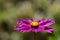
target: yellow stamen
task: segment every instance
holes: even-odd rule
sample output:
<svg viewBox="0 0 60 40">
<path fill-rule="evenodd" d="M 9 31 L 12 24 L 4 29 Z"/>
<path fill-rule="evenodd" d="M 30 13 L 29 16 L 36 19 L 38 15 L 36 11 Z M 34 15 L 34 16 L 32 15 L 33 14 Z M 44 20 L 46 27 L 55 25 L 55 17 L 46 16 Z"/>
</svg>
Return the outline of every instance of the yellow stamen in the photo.
<svg viewBox="0 0 60 40">
<path fill-rule="evenodd" d="M 33 26 L 38 26 L 38 22 L 34 21 L 33 23 L 32 21 L 30 25 Z"/>
</svg>

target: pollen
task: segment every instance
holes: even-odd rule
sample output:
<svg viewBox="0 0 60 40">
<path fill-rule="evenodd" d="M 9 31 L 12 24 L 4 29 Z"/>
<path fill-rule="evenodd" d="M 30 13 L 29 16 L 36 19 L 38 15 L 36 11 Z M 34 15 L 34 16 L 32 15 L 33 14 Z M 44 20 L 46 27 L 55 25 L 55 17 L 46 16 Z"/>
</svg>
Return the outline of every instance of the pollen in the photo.
<svg viewBox="0 0 60 40">
<path fill-rule="evenodd" d="M 34 26 L 38 26 L 38 22 L 34 22 L 36 21 L 30 23 L 32 24 L 29 25 Z"/>
</svg>

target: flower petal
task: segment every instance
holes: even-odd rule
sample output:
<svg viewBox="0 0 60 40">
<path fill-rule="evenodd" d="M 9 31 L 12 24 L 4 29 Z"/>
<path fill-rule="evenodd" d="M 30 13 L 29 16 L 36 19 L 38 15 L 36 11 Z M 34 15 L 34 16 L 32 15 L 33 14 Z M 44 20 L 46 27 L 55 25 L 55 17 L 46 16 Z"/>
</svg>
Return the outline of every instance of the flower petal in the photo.
<svg viewBox="0 0 60 40">
<path fill-rule="evenodd" d="M 20 28 L 20 26 L 14 26 L 14 30 L 19 30 Z"/>
<path fill-rule="evenodd" d="M 54 29 L 50 27 L 49 29 L 49 27 L 45 27 L 45 29 L 43 31 L 50 33 L 53 33 L 54 31 Z"/>
<path fill-rule="evenodd" d="M 44 19 L 37 21 L 41 24 L 44 22 L 48 21 Z"/>
<path fill-rule="evenodd" d="M 49 26 L 55 23 L 53 20 L 49 19 L 48 20 L 46 19 L 42 19 L 39 23 L 40 25 Z"/>
<path fill-rule="evenodd" d="M 18 30 L 21 32 L 30 32 L 31 31 L 31 27 L 28 25 L 22 25 L 20 29 Z"/>
<path fill-rule="evenodd" d="M 39 28 L 32 28 L 32 32 L 36 32 L 36 33 L 41 31 L 43 28 L 41 27 L 37 27 Z"/>
<path fill-rule="evenodd" d="M 45 25 L 46 26 L 47 26 L 51 25 L 55 23 L 53 20 L 49 19 Z"/>
<path fill-rule="evenodd" d="M 32 32 L 36 32 L 36 33 L 41 31 L 39 30 L 41 29 L 32 29 Z"/>
<path fill-rule="evenodd" d="M 17 24 L 31 24 L 29 23 L 33 20 L 27 20 L 19 19 L 17 22 Z"/>
<path fill-rule="evenodd" d="M 21 30 L 19 31 L 24 33 L 25 32 L 30 32 L 32 30 L 30 29 L 28 30 Z"/>
</svg>

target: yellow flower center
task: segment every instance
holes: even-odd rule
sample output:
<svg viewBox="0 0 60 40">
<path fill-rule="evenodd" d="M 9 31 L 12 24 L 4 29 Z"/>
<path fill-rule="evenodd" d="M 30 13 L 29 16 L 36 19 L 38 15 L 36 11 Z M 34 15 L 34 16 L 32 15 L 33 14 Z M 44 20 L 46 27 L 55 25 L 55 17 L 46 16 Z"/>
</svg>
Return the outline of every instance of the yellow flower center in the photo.
<svg viewBox="0 0 60 40">
<path fill-rule="evenodd" d="M 36 21 L 30 23 L 32 24 L 29 25 L 34 26 L 38 26 L 38 22 L 34 22 Z"/>
</svg>

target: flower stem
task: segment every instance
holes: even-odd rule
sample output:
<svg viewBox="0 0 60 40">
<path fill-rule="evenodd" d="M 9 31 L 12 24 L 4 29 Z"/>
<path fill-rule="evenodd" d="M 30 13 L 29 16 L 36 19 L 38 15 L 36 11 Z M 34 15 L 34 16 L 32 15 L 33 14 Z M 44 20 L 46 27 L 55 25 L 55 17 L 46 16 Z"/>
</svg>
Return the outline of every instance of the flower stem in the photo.
<svg viewBox="0 0 60 40">
<path fill-rule="evenodd" d="M 37 40 L 37 33 L 34 33 L 34 39 L 32 40 Z"/>
</svg>

